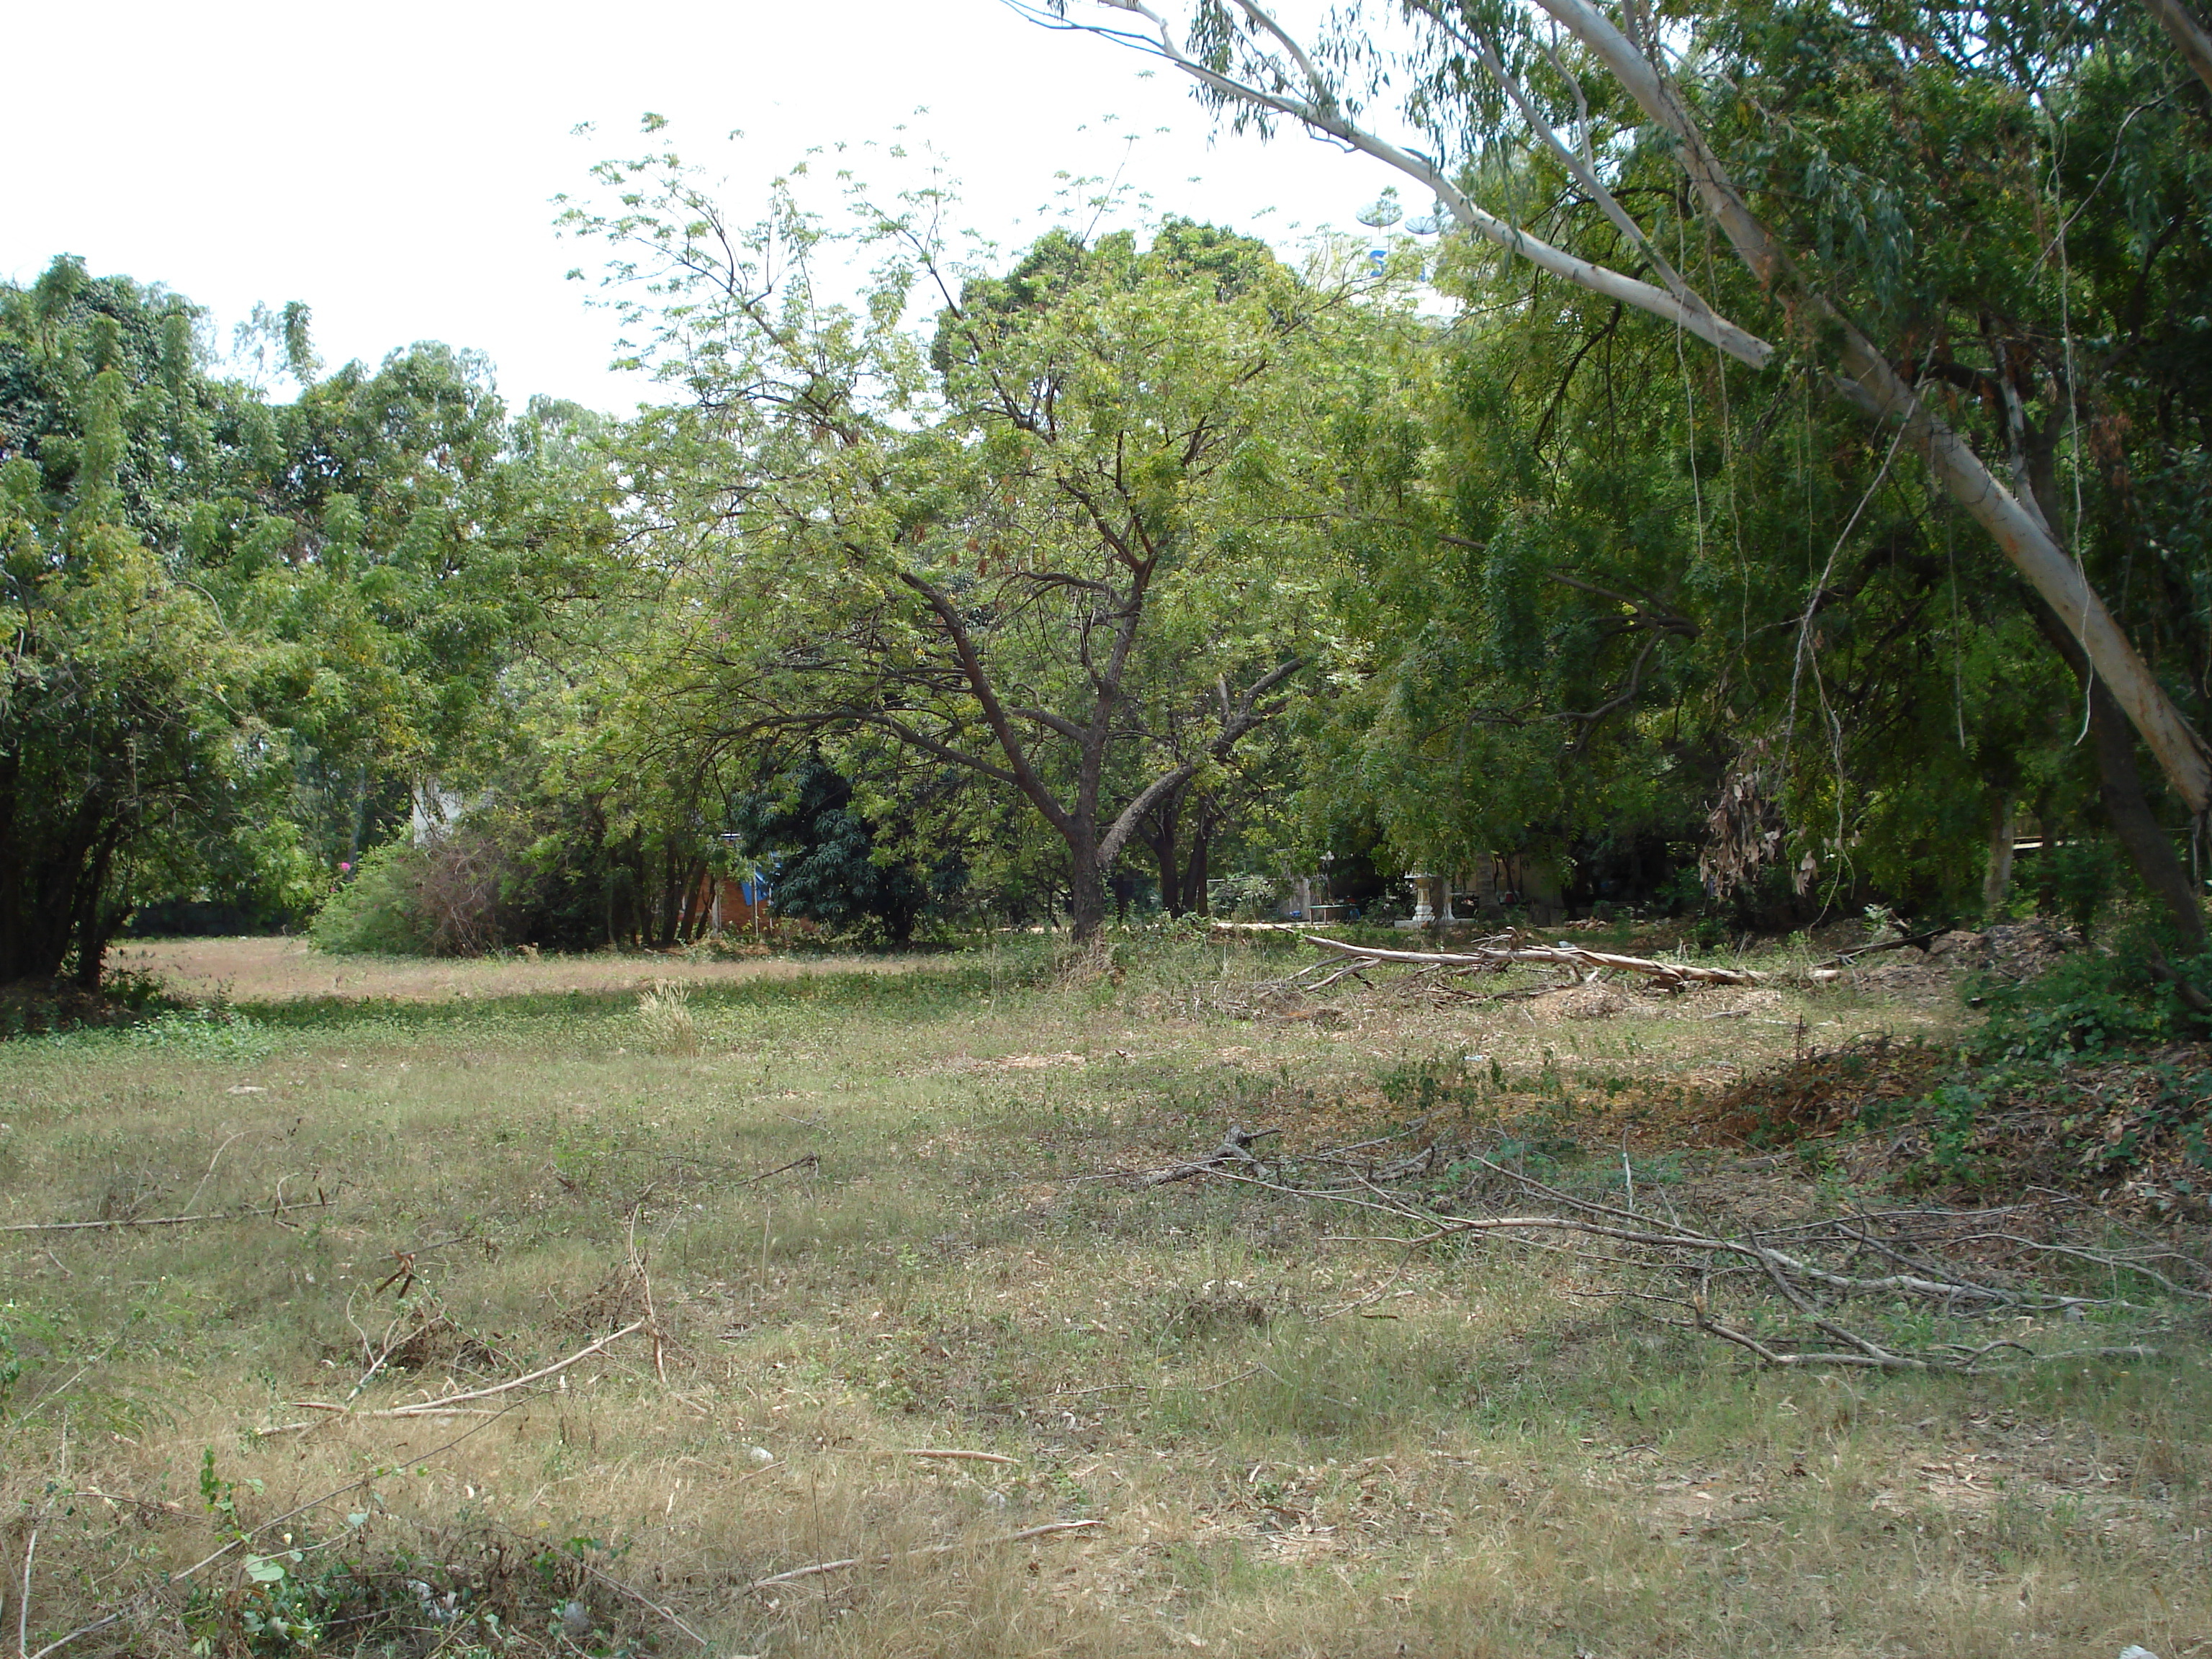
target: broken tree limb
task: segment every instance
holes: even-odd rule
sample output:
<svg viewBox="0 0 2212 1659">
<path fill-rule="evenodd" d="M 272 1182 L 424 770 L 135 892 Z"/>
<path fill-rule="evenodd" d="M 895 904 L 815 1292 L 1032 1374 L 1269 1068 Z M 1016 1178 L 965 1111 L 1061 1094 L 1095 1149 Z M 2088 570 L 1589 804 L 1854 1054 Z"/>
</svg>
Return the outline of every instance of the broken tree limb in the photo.
<svg viewBox="0 0 2212 1659">
<path fill-rule="evenodd" d="M 1410 951 L 1349 944 L 1308 933 L 1304 940 L 1316 946 L 1370 960 L 1425 966 L 1459 966 L 1501 969 L 1511 963 L 1547 963 L 1589 969 L 1608 968 L 1640 974 L 1673 985 L 1692 981 L 1747 986 L 1761 983 L 1765 976 L 1752 970 L 1664 962 L 1589 950 L 1565 945 L 1546 947 L 1482 947 L 1462 953 Z"/>
<path fill-rule="evenodd" d="M 1188 1179 L 1230 1166 L 1257 1170 L 1261 1167 L 1250 1149 L 1256 1140 L 1281 1133 L 1273 1128 L 1247 1131 L 1232 1123 L 1218 1149 L 1203 1159 L 1173 1166 L 1146 1177 L 1141 1185 L 1153 1187 Z"/>
<path fill-rule="evenodd" d="M 506 1382 L 396 1407 L 370 1410 L 356 1408 L 349 1405 L 310 1401 L 289 1401 L 291 1408 L 315 1410 L 331 1414 L 330 1418 L 259 1431 L 270 1435 L 310 1426 L 315 1422 L 347 1419 L 400 1419 L 429 1416 L 471 1414 L 501 1415 L 506 1408 L 480 1413 L 469 1409 L 471 1403 L 498 1396 L 551 1376 L 600 1352 L 622 1339 L 647 1328 L 650 1320 L 639 1320 L 606 1335 L 564 1358 Z"/>
<path fill-rule="evenodd" d="M 1568 1259 L 1612 1283 L 1577 1283 L 1571 1294 L 1629 1298 L 1678 1310 L 1661 1322 L 1729 1342 L 1765 1365 L 1960 1375 L 2092 1358 L 2156 1360 L 2166 1352 L 2130 1339 L 2155 1328 L 2143 1316 L 2157 1313 L 2108 1287 L 2027 1273 L 2029 1261 L 2141 1273 L 2171 1292 L 2212 1299 L 2186 1279 L 2212 1286 L 2212 1267 L 2157 1245 L 2114 1252 L 2032 1237 L 2027 1218 L 2051 1211 L 2050 1205 L 1975 1211 L 1921 1208 L 1825 1216 L 1768 1227 L 1683 1218 L 1670 1202 L 1664 1218 L 1629 1198 L 1612 1202 L 1547 1184 L 1467 1146 L 1431 1146 L 1420 1163 L 1361 1171 L 1340 1184 L 1307 1166 L 1328 1164 L 1340 1154 L 1287 1155 L 1263 1176 L 1224 1159 L 1188 1167 L 1198 1178 L 1390 1218 L 1405 1228 L 1337 1240 L 1389 1246 L 1408 1257 L 1428 1248 L 1490 1239 Z M 2129 1320 L 2121 1341 L 2093 1346 L 2030 1343 L 2039 1324 L 2078 1322 L 2094 1311 Z M 1389 1183 L 1442 1163 L 1460 1175 L 1485 1172 L 1446 1193 L 1430 1183 L 1396 1191 Z M 1483 1188 L 1498 1183 L 1542 1207 L 1493 1208 Z M 2173 1276 L 2142 1267 L 2139 1258 L 2154 1251 Z M 1370 1294 L 1328 1315 L 1361 1310 L 1376 1298 Z"/>
</svg>

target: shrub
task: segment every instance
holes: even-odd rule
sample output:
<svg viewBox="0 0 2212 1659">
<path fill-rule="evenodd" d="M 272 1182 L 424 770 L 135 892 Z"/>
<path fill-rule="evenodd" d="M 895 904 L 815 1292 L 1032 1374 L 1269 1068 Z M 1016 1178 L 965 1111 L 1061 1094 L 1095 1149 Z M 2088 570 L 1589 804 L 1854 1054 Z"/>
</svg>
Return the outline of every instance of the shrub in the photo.
<svg viewBox="0 0 2212 1659">
<path fill-rule="evenodd" d="M 2123 938 L 2115 950 L 2070 953 L 2033 980 L 1979 987 L 1990 1014 L 1976 1042 L 1983 1059 L 2060 1061 L 2203 1036 L 2205 1022 L 2178 991 L 2176 981 L 2198 985 L 2212 982 L 2212 962 L 2200 957 L 2168 963 L 2150 938 Z"/>
<path fill-rule="evenodd" d="M 2069 924 L 2086 941 L 2100 915 L 2111 906 L 2127 884 L 2126 867 L 2118 848 L 2102 837 L 2085 837 L 2043 848 L 2030 872 L 2030 883 L 2039 912 Z"/>
<path fill-rule="evenodd" d="M 334 890 L 309 924 L 309 938 L 319 949 L 336 953 L 410 955 L 428 954 L 427 936 L 415 902 L 412 865 L 416 849 L 407 843 L 395 842 L 370 851 L 359 860 L 351 881 Z"/>
<path fill-rule="evenodd" d="M 1274 878 L 1257 873 L 1245 873 L 1229 877 L 1221 883 L 1215 899 L 1216 910 L 1226 910 L 1237 920 L 1251 921 L 1265 919 L 1272 915 L 1279 899 L 1279 884 Z"/>
<path fill-rule="evenodd" d="M 338 953 L 449 956 L 480 955 L 501 943 L 501 902 L 511 861 L 491 837 L 461 829 L 424 845 L 394 842 L 364 855 L 351 882 L 331 894 L 310 925 L 309 936 L 319 949 Z"/>
</svg>

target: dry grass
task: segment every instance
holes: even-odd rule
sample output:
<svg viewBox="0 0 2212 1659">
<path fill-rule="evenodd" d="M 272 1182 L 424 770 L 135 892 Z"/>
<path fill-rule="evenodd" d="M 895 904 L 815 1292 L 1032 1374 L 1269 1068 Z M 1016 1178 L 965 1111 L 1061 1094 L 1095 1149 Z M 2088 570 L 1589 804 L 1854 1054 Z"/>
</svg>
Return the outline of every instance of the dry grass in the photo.
<svg viewBox="0 0 2212 1659">
<path fill-rule="evenodd" d="M 683 984 L 662 981 L 637 998 L 637 1014 L 653 1052 L 672 1058 L 689 1059 L 699 1056 L 702 1042 L 700 1027 L 689 1006 L 689 988 Z"/>
<path fill-rule="evenodd" d="M 705 955 L 606 952 L 577 956 L 516 954 L 476 959 L 337 956 L 315 951 L 304 939 L 281 936 L 135 942 L 117 947 L 109 959 L 115 969 L 151 974 L 183 997 L 226 996 L 245 1004 L 325 997 L 350 1000 L 441 1001 L 567 994 L 597 996 L 641 993 L 661 982 L 708 986 L 798 978 L 813 973 L 903 973 L 927 963 L 927 958 L 875 957 L 761 957 L 719 961 Z"/>
<path fill-rule="evenodd" d="M 1320 1142 L 1407 1115 L 1437 1054 L 1496 1060 L 1495 1110 L 1613 1146 L 1633 1134 L 1642 1182 L 1796 1180 L 1668 1145 L 1667 1115 L 1684 1079 L 1720 1079 L 1792 1053 L 1801 1034 L 1947 1029 L 1947 1006 L 1870 987 L 1736 1006 L 1719 991 L 1586 1019 L 1547 1019 L 1526 1000 L 1434 1007 L 1383 990 L 1237 1020 L 1206 1010 L 1206 985 L 1254 985 L 1274 970 L 1240 951 L 1147 957 L 1110 979 L 1051 990 L 980 957 L 924 963 L 891 977 L 748 963 L 690 978 L 659 963 L 514 963 L 483 969 L 471 1006 L 258 1003 L 222 1041 L 34 1040 L 0 1050 L 0 1222 L 174 1212 L 326 1191 L 328 1210 L 154 1231 L 4 1235 L 5 1320 L 21 1363 L 0 1434 L 9 1641 L 33 1526 L 28 1650 L 205 1554 L 225 1534 L 352 1486 L 252 1543 L 328 1620 L 316 1637 L 246 1628 L 276 1603 L 231 1557 L 65 1653 L 375 1651 L 912 1655 L 2011 1655 L 2212 1651 L 2203 1353 L 2024 1378 L 1834 1380 L 1765 1373 L 1587 1291 L 1583 1269 L 1495 1245 L 1407 1261 L 1272 1194 L 1096 1179 L 1206 1151 L 1231 1119 Z M 521 1376 L 645 1315 L 636 1253 L 665 1348 L 630 1337 L 479 1417 L 335 1418 L 289 1402 L 343 1401 L 380 1351 L 398 1345 L 358 1405 L 384 1411 Z M 687 984 L 696 1056 L 641 1052 L 632 973 Z M 390 969 L 381 996 L 427 999 L 436 965 Z M 793 1567 L 857 1556 L 864 1565 L 748 1590 Z M 439 1607 L 499 1611 L 507 1645 Z M 1019 1529 L 1079 1518 L 1097 1529 L 1005 1544 Z M 1012 1463 L 914 1457 L 914 1449 L 991 1451 Z"/>
</svg>

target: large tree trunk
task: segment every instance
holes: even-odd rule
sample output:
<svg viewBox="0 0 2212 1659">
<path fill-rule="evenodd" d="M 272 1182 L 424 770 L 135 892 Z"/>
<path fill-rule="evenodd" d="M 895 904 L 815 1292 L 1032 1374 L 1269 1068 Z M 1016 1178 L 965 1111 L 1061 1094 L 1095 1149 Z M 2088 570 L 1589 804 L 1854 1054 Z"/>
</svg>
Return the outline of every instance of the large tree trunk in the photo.
<svg viewBox="0 0 2212 1659">
<path fill-rule="evenodd" d="M 1178 830 L 1186 790 L 1180 786 L 1164 796 L 1136 830 L 1155 857 L 1162 905 L 1171 918 L 1182 916 L 1185 909 L 1182 884 Z"/>
<path fill-rule="evenodd" d="M 1072 942 L 1081 948 L 1094 943 L 1106 919 L 1106 896 L 1094 827 L 1079 823 L 1068 840 L 1071 855 L 1069 908 Z"/>
<path fill-rule="evenodd" d="M 1216 822 L 1211 809 L 1202 805 L 1193 829 L 1189 854 L 1183 878 L 1182 902 L 1185 913 L 1205 913 L 1207 908 L 1207 893 L 1210 878 L 1210 846 Z"/>
<path fill-rule="evenodd" d="M 2008 793 L 1992 804 L 1987 865 L 1984 876 L 1983 905 L 1984 915 L 1994 919 L 2008 896 L 2013 870 L 2016 820 L 2016 803 Z"/>
<path fill-rule="evenodd" d="M 88 871 L 81 877 L 83 883 L 80 913 L 75 926 L 77 958 L 74 979 L 78 988 L 88 993 L 98 990 L 109 935 L 120 921 L 122 912 L 106 912 L 100 902 L 122 831 L 113 828 L 101 842 Z"/>
</svg>

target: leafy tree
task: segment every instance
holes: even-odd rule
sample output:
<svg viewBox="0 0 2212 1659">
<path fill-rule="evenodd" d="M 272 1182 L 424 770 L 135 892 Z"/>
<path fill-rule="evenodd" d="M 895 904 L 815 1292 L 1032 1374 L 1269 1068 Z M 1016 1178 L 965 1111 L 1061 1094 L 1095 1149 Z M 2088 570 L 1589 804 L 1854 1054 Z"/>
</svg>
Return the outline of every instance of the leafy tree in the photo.
<svg viewBox="0 0 2212 1659">
<path fill-rule="evenodd" d="M 2212 806 L 2206 746 L 2204 565 L 2189 525 L 2201 402 L 2205 92 L 2132 5 L 1868 8 L 1825 0 L 1750 0 L 1671 17 L 1663 35 L 1633 6 L 1617 21 L 1583 0 L 1539 0 L 1534 10 L 1410 0 L 1389 45 L 1353 8 L 1321 43 L 1300 42 L 1261 9 L 1198 7 L 1187 36 L 1144 5 L 1109 0 L 1153 25 L 1158 48 L 1239 121 L 1288 116 L 1432 185 L 1454 223 L 1529 260 L 1477 384 L 1488 420 L 1527 422 L 1510 525 L 1477 504 L 1456 526 L 1498 609 L 1484 673 L 1498 672 L 1516 637 L 1578 684 L 1519 707 L 1545 726 L 1633 732 L 1657 704 L 1671 745 L 1694 679 L 1728 691 L 1704 729 L 1733 735 L 1723 805 L 1790 793 L 1791 858 L 1890 860 L 1965 846 L 1988 799 L 1937 753 L 1942 726 L 2002 789 L 2053 787 L 2055 721 L 2066 671 L 2089 717 L 2102 809 L 2185 944 L 2203 939 L 2202 907 L 2133 762 L 2139 732 L 2182 813 Z M 1592 756 L 1583 744 L 1563 768 L 1520 725 L 1480 718 L 1481 771 L 1566 782 Z M 1376 123 L 1394 99 L 1436 147 L 1424 154 L 1383 138 Z M 1621 512 L 1587 514 L 1574 495 L 1618 483 Z M 1722 613 L 1729 553 L 1749 602 Z M 1796 569 L 1779 552 L 1811 544 Z"/>
<path fill-rule="evenodd" d="M 60 259 L 30 289 L 0 288 L 0 982 L 53 977 L 70 958 L 81 985 L 97 986 L 105 945 L 137 896 L 191 885 L 208 875 L 299 893 L 310 877 L 280 809 L 288 783 L 281 738 L 258 714 L 254 692 L 264 654 L 232 627 L 222 602 L 191 579 L 190 504 L 239 465 L 234 438 L 252 427 L 249 403 L 197 372 L 193 313 L 180 301 L 118 278 L 93 282 L 76 261 Z"/>
<path fill-rule="evenodd" d="M 870 819 L 856 808 L 854 787 L 811 751 L 734 803 L 732 821 L 747 856 L 772 868 L 775 906 L 780 914 L 810 919 L 840 932 L 872 923 L 893 943 L 906 943 L 932 896 L 925 873 L 909 860 L 880 854 Z"/>
<path fill-rule="evenodd" d="M 139 902 L 205 893 L 304 908 L 331 864 L 380 836 L 419 780 L 492 752 L 504 724 L 503 671 L 548 586 L 605 539 L 605 517 L 589 482 L 514 438 L 479 359 L 427 345 L 317 380 L 303 307 L 264 320 L 306 389 L 288 406 L 211 372 L 199 314 L 181 299 L 61 259 L 29 289 L 0 288 L 0 981 L 52 977 L 68 963 L 83 985 L 97 984 L 106 943 Z"/>
<path fill-rule="evenodd" d="M 2197 635 L 2202 607 L 2136 606 L 2131 570 L 2153 568 L 2148 480 L 2186 473 L 2198 447 L 2185 392 L 2196 375 L 2204 91 L 2132 5 L 1863 8 L 1816 0 L 1718 5 L 1671 19 L 1663 35 L 1633 6 L 1617 22 L 1583 0 L 1538 0 L 1537 10 L 1407 0 L 1402 33 L 1384 42 L 1355 7 L 1336 15 L 1324 40 L 1301 42 L 1259 8 L 1197 7 L 1187 34 L 1136 0 L 1107 0 L 1154 27 L 1154 46 L 1238 121 L 1289 117 L 1431 185 L 1455 224 L 1531 262 L 1539 313 L 1584 310 L 1590 345 L 1622 331 L 1607 310 L 1656 319 L 1700 364 L 1735 372 L 1740 443 L 1755 452 L 1778 415 L 1796 413 L 1808 443 L 1832 444 L 1829 410 L 1875 416 L 1880 424 L 1850 446 L 1855 495 L 1870 504 L 1906 469 L 1991 538 L 2021 611 L 2049 617 L 2109 700 L 2088 695 L 2093 727 L 2124 719 L 2146 741 L 2181 810 L 2202 815 L 2212 803 Z M 2106 764 L 2100 785 L 2113 823 L 2179 933 L 2201 937 L 2202 914 L 2127 767 Z M 1425 154 L 1382 137 L 1376 123 L 1393 99 L 1435 147 Z M 1823 582 L 1821 558 L 1801 575 L 1798 640 L 1811 636 Z M 2094 510 L 2103 488 L 2131 500 L 2137 524 Z M 2110 762 L 2131 757 L 2133 738 L 2118 733 L 2098 746 Z M 1848 506 L 1829 526 L 1849 544 L 1863 528 Z M 1772 340 L 1729 319 L 1764 315 Z M 1567 286 L 1590 303 L 1543 295 L 1547 283 Z"/>
<path fill-rule="evenodd" d="M 813 264 L 830 236 L 782 193 L 766 222 L 733 228 L 672 155 L 602 169 L 635 205 L 628 214 L 570 219 L 637 254 L 612 275 L 653 285 L 664 369 L 695 401 L 649 419 L 635 436 L 630 469 L 666 543 L 689 542 L 672 657 L 695 728 L 736 739 L 773 732 L 875 734 L 1024 799 L 1062 845 L 1075 936 L 1088 940 L 1104 915 L 1103 878 L 1142 820 L 1282 710 L 1306 654 L 1324 478 L 1310 443 L 1334 338 L 1358 321 L 1346 289 L 1303 283 L 1257 243 L 1201 226 L 1170 225 L 1143 248 L 1130 236 L 1045 238 L 1004 276 L 957 281 L 924 224 L 933 199 L 865 216 L 857 240 L 889 261 L 860 307 L 826 304 Z M 917 339 L 902 321 L 919 284 L 940 302 L 933 339 Z"/>
</svg>

